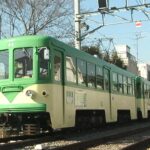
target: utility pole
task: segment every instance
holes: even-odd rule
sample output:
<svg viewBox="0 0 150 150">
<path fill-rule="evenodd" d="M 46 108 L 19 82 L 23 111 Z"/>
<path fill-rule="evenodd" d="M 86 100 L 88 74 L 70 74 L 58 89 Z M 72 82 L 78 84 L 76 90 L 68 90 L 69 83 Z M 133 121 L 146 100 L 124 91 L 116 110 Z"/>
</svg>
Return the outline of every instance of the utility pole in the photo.
<svg viewBox="0 0 150 150">
<path fill-rule="evenodd" d="M 74 0 L 74 9 L 75 23 L 75 48 L 79 49 L 80 51 L 81 47 L 81 37 L 80 22 L 80 0 Z"/>
<path fill-rule="evenodd" d="M 136 34 L 136 43 L 137 55 L 137 65 L 138 63 L 138 42 L 140 37 L 139 34 Z"/>
<path fill-rule="evenodd" d="M 133 5 L 129 5 L 129 0 L 124 0 L 125 2 L 125 6 L 121 7 L 110 7 L 109 9 L 109 0 L 98 0 L 99 8 L 97 11 L 90 12 L 80 13 L 80 0 L 74 0 L 74 11 L 75 29 L 75 41 L 74 39 L 75 44 L 75 48 L 81 50 L 81 42 L 83 39 L 85 37 L 90 34 L 91 34 L 104 26 L 108 25 L 112 25 L 119 24 L 121 23 L 107 24 L 105 24 L 105 20 L 104 17 L 108 14 L 112 14 L 116 12 L 117 11 L 131 11 L 131 19 L 127 19 L 123 17 L 117 16 L 115 17 L 120 17 L 118 18 L 122 19 L 126 21 L 123 23 L 128 23 L 135 22 L 133 18 L 133 10 L 141 10 L 141 7 L 150 8 L 150 3 L 145 2 L 148 0 L 140 0 L 142 1 L 141 4 Z M 99 15 L 97 14 L 101 14 L 102 16 L 102 24 L 96 28 L 88 32 L 83 35 L 81 35 L 81 20 L 86 16 Z M 138 46 L 138 42 L 139 38 L 137 35 L 137 48 Z M 149 18 L 145 12 L 144 13 L 148 19 L 149 21 Z M 138 47 L 137 49 L 137 58 L 138 56 Z M 111 15 L 114 16 L 116 15 Z"/>
<path fill-rule="evenodd" d="M 138 57 L 139 53 L 138 55 L 139 49 L 139 39 L 141 39 L 145 37 L 141 35 L 141 32 L 137 33 L 136 34 L 136 43 L 137 55 L 137 65 L 138 63 L 138 59 L 139 59 Z"/>
</svg>

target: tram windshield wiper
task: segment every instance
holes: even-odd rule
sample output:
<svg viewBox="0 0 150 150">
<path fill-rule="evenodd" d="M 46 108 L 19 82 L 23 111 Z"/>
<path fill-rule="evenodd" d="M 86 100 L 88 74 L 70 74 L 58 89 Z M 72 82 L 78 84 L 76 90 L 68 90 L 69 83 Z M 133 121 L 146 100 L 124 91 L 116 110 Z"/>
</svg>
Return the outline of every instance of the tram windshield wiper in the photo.
<svg viewBox="0 0 150 150">
<path fill-rule="evenodd" d="M 25 56 L 28 56 L 26 57 L 31 58 L 31 56 L 27 50 L 26 48 L 22 48 L 23 53 L 24 51 Z"/>
</svg>

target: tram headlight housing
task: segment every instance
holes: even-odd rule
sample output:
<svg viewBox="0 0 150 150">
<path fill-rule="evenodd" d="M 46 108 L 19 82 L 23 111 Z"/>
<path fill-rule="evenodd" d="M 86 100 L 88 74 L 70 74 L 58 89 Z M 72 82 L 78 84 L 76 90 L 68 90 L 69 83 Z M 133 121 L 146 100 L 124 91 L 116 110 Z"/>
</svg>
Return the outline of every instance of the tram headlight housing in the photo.
<svg viewBox="0 0 150 150">
<path fill-rule="evenodd" d="M 31 97 L 32 98 L 35 94 L 35 92 L 31 90 L 27 90 L 26 92 L 26 96 Z"/>
</svg>

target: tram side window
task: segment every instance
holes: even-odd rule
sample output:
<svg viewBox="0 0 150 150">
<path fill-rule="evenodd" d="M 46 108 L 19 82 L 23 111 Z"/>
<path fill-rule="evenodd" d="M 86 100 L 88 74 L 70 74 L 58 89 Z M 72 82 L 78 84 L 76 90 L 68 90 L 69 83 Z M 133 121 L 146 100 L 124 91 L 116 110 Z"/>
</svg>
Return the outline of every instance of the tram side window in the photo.
<svg viewBox="0 0 150 150">
<path fill-rule="evenodd" d="M 108 70 L 104 70 L 104 88 L 105 90 L 109 90 L 110 86 L 109 88 L 110 84 L 109 86 L 110 83 L 109 82 L 109 71 Z"/>
<path fill-rule="evenodd" d="M 55 56 L 54 59 L 54 77 L 55 81 L 61 81 L 61 58 L 59 56 Z"/>
<path fill-rule="evenodd" d="M 113 91 L 118 91 L 118 84 L 117 73 L 113 73 Z"/>
<path fill-rule="evenodd" d="M 141 98 L 142 94 L 141 96 L 141 84 L 139 83 L 137 83 L 136 92 L 137 98 Z"/>
<path fill-rule="evenodd" d="M 148 98 L 148 88 L 146 84 L 144 84 L 144 97 L 147 98 Z"/>
<path fill-rule="evenodd" d="M 125 76 L 123 76 L 123 90 L 124 94 L 127 94 L 127 77 Z"/>
<path fill-rule="evenodd" d="M 91 63 L 87 63 L 87 79 L 88 87 L 95 87 L 95 65 Z"/>
<path fill-rule="evenodd" d="M 149 98 L 149 86 L 147 84 L 147 98 Z"/>
<path fill-rule="evenodd" d="M 131 78 L 128 78 L 128 94 L 132 95 L 132 85 Z"/>
<path fill-rule="evenodd" d="M 74 59 L 72 57 L 66 56 L 66 77 L 67 81 L 71 82 L 76 83 L 76 63 Z"/>
<path fill-rule="evenodd" d="M 134 78 L 132 81 L 132 94 L 135 95 L 135 89 L 134 84 L 135 86 Z"/>
<path fill-rule="evenodd" d="M 78 80 L 78 84 L 86 86 L 86 62 L 80 59 L 77 59 L 77 68 Z"/>
<path fill-rule="evenodd" d="M 14 72 L 15 78 L 25 78 L 32 77 L 33 71 L 33 48 L 18 48 L 20 49 L 15 49 L 14 52 L 14 64 L 15 64 L 14 68 Z"/>
<path fill-rule="evenodd" d="M 101 67 L 97 66 L 96 69 L 96 78 L 97 88 L 103 89 L 104 88 L 104 84 L 103 86 L 104 82 L 103 75 L 103 71 Z"/>
<path fill-rule="evenodd" d="M 147 84 L 147 97 L 149 100 L 149 86 Z"/>
<path fill-rule="evenodd" d="M 150 86 L 148 86 L 148 98 L 150 98 Z"/>
<path fill-rule="evenodd" d="M 118 90 L 121 94 L 123 91 L 123 79 L 122 75 L 119 74 L 118 77 Z"/>
<path fill-rule="evenodd" d="M 9 74 L 9 55 L 8 50 L 3 50 L 5 51 L 0 51 L 0 80 L 5 79 L 7 79 Z"/>
</svg>

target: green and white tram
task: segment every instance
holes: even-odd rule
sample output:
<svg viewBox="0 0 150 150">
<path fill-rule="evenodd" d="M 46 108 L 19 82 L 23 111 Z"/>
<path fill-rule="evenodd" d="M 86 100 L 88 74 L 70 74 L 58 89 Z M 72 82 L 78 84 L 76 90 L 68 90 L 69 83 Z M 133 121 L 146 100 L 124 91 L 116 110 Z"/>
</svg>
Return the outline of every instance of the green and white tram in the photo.
<svg viewBox="0 0 150 150">
<path fill-rule="evenodd" d="M 0 112 L 0 123 L 3 124 L 20 129 L 24 124 L 33 123 L 38 124 L 43 131 L 49 127 L 55 129 L 78 126 L 99 126 L 104 123 L 121 121 L 124 120 L 132 120 L 137 119 L 137 105 L 135 94 L 135 82 L 136 76 L 130 72 L 126 71 L 84 52 L 71 47 L 51 37 L 45 36 L 24 36 L 20 37 L 16 37 L 9 39 L 1 40 L 0 43 Z M 18 123 L 13 123 L 16 119 Z"/>
<path fill-rule="evenodd" d="M 136 82 L 137 90 L 136 94 L 137 102 L 137 106 L 138 118 L 141 119 L 146 118 L 150 118 L 150 81 L 148 81 L 141 77 L 137 77 Z"/>
</svg>

